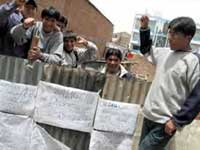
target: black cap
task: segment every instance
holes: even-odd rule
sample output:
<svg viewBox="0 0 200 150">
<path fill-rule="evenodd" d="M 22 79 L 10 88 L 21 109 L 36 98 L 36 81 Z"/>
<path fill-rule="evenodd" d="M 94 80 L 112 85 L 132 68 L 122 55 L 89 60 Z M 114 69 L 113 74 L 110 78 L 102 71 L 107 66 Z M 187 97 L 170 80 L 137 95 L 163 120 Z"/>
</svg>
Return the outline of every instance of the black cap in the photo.
<svg viewBox="0 0 200 150">
<path fill-rule="evenodd" d="M 29 5 L 27 4 L 32 5 L 37 8 L 37 4 L 35 0 L 26 0 L 25 4 Z"/>
</svg>

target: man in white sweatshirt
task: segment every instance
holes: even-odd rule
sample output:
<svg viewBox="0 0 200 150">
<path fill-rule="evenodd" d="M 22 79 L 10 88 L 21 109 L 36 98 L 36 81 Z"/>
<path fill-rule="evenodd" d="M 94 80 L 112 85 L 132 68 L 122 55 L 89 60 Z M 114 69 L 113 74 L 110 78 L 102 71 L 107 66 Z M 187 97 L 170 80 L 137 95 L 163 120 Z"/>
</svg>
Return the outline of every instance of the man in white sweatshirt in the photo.
<svg viewBox="0 0 200 150">
<path fill-rule="evenodd" d="M 144 119 L 142 132 L 139 146 L 139 150 L 164 150 L 166 146 L 171 138 L 175 133 L 177 129 L 182 127 L 187 124 L 188 124 L 193 120 L 200 110 L 200 81 L 199 83 L 200 75 L 200 68 L 198 55 L 193 52 L 190 46 L 190 43 L 195 33 L 196 29 L 195 22 L 191 18 L 187 17 L 179 17 L 174 19 L 169 23 L 168 32 L 168 37 L 170 49 L 168 48 L 162 48 L 150 49 L 149 43 L 150 31 L 148 27 L 148 18 L 143 16 L 141 19 L 141 28 L 140 32 L 141 40 L 141 48 L 146 48 L 143 52 L 151 54 L 152 60 L 156 65 L 156 74 L 148 94 L 146 98 L 145 103 L 143 109 Z"/>
</svg>

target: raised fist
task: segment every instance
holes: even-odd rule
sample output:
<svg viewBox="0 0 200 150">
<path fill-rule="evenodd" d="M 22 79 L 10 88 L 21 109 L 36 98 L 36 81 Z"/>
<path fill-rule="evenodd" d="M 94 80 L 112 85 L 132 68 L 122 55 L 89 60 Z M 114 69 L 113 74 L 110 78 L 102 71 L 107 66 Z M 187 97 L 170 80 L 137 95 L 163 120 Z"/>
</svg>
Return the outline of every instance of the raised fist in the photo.
<svg viewBox="0 0 200 150">
<path fill-rule="evenodd" d="M 141 17 L 140 22 L 140 27 L 145 29 L 148 28 L 149 20 L 148 16 L 145 15 Z"/>
<path fill-rule="evenodd" d="M 82 44 L 87 45 L 88 43 L 88 41 L 82 37 L 78 36 L 77 38 L 77 42 L 78 44 Z"/>
<path fill-rule="evenodd" d="M 25 18 L 23 25 L 25 29 L 27 29 L 35 24 L 35 19 L 33 18 L 27 18 L 26 20 Z"/>
</svg>

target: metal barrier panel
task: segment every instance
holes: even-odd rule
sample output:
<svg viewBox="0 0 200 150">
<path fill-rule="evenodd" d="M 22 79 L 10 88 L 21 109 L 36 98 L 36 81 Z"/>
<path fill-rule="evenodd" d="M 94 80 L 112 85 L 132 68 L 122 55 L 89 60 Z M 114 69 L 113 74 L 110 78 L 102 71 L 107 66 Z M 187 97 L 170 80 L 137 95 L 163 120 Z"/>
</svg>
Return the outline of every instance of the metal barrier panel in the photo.
<svg viewBox="0 0 200 150">
<path fill-rule="evenodd" d="M 31 67 L 27 65 L 29 60 L 17 58 L 15 57 L 11 57 L 0 55 L 0 79 L 1 79 L 13 82 L 20 83 L 28 84 L 33 85 L 37 85 L 42 76 L 44 63 L 34 62 Z"/>
<path fill-rule="evenodd" d="M 64 129 L 48 125 L 40 124 L 41 126 L 45 128 L 48 133 L 53 137 L 61 142 L 71 148 L 71 150 L 88 150 L 89 146 L 90 138 L 90 134 L 88 133 L 81 132 L 72 130 Z"/>
<path fill-rule="evenodd" d="M 145 80 L 137 79 L 129 80 L 119 79 L 118 77 L 114 76 L 107 76 L 106 83 L 105 83 L 102 96 L 103 98 L 117 101 L 129 103 L 139 104 L 143 105 L 144 101 L 150 87 L 151 83 L 152 82 L 148 82 Z"/>
<path fill-rule="evenodd" d="M 90 91 L 97 92 L 104 87 L 105 80 L 106 76 L 98 72 L 94 71 L 79 69 L 75 69 L 54 65 L 50 65 L 36 62 L 31 65 L 33 67 L 27 66 L 28 60 L 17 58 L 16 57 L 0 56 L 0 79 L 18 83 L 21 83 L 33 85 L 37 85 L 40 80 L 62 85 L 65 86 L 77 88 Z M 65 129 L 60 128 L 48 125 L 41 124 L 49 133 L 51 135 L 68 146 L 73 150 L 88 150 L 90 138 L 90 134 L 82 132 Z"/>
<path fill-rule="evenodd" d="M 78 69 L 74 69 L 61 66 L 53 65 L 45 65 L 44 68 L 44 73 L 41 80 L 53 83 L 58 84 L 65 86 L 72 87 L 84 90 L 90 91 L 97 92 L 101 89 L 102 89 L 105 83 L 106 76 L 100 72 L 88 70 L 84 70 L 79 68 Z"/>
<path fill-rule="evenodd" d="M 137 79 L 129 81 L 120 79 L 115 76 L 106 76 L 96 71 L 87 70 L 79 69 L 74 69 L 55 65 L 51 65 L 35 62 L 37 63 L 33 63 L 32 68 L 27 67 L 28 61 L 23 59 L 12 57 L 0 56 L 0 79 L 8 80 L 8 81 L 33 85 L 37 85 L 40 80 L 71 87 L 82 89 L 84 90 L 96 92 L 102 89 L 102 98 L 113 100 L 130 103 L 143 104 L 146 95 L 152 82 L 148 82 L 145 80 Z M 72 150 L 87 150 L 89 146 L 90 135 L 87 133 L 65 129 L 42 124 L 42 126 L 54 137 L 68 146 L 72 148 Z M 134 137 L 134 147 L 137 147 L 137 143 L 140 135 L 140 128 L 136 130 Z M 141 127 L 142 119 L 139 120 L 138 127 Z"/>
</svg>

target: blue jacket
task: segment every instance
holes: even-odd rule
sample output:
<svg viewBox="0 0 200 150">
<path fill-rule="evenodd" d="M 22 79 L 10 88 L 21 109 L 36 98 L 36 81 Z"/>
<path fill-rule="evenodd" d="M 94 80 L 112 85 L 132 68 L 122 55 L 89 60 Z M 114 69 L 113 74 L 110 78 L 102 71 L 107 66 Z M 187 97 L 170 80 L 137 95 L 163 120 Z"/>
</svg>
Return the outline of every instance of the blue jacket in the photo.
<svg viewBox="0 0 200 150">
<path fill-rule="evenodd" d="M 200 111 L 200 80 L 196 85 L 194 89 L 193 89 L 191 93 L 186 99 L 180 110 L 176 113 L 178 114 L 174 114 L 173 118 L 172 118 L 177 127 L 181 127 L 185 125 L 189 124 L 193 121 Z M 200 55 L 196 53 L 195 54 L 199 59 L 200 61 Z"/>
</svg>

